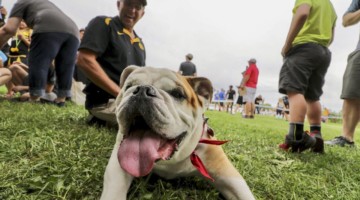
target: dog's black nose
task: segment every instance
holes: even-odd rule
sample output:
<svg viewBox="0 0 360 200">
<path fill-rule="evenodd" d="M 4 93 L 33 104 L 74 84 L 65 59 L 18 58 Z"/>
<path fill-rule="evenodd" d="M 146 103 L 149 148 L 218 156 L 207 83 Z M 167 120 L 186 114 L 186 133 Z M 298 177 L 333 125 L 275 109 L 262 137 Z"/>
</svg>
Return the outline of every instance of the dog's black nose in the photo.
<svg viewBox="0 0 360 200">
<path fill-rule="evenodd" d="M 143 86 L 138 86 L 133 92 L 134 95 L 142 95 L 152 97 L 156 97 L 156 93 L 155 89 L 151 86 L 147 85 L 141 85 Z"/>
</svg>

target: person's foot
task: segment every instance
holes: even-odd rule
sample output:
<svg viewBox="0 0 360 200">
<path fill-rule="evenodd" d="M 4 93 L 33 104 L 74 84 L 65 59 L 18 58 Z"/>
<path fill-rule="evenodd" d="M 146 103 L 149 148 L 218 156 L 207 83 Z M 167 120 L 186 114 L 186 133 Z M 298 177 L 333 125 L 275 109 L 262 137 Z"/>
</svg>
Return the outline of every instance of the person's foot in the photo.
<svg viewBox="0 0 360 200">
<path fill-rule="evenodd" d="M 310 136 L 315 138 L 316 140 L 315 146 L 311 147 L 311 151 L 315 153 L 324 153 L 324 142 L 320 132 L 316 131 L 312 132 L 310 132 Z"/>
<path fill-rule="evenodd" d="M 50 101 L 46 99 L 42 99 L 42 97 L 38 102 L 45 104 L 54 105 L 58 107 L 65 107 L 65 102 Z"/>
<path fill-rule="evenodd" d="M 285 142 L 279 145 L 279 149 L 280 148 L 286 151 L 291 150 L 291 152 L 302 152 L 308 149 L 316 147 L 316 143 L 317 139 L 313 136 L 309 135 L 309 134 L 307 131 L 302 134 L 302 138 L 300 140 L 296 140 L 293 135 L 286 135 L 285 140 Z"/>
<path fill-rule="evenodd" d="M 355 143 L 348 140 L 344 137 L 342 136 L 338 136 L 331 140 L 327 141 L 325 141 L 325 144 L 332 146 L 337 146 L 346 147 L 344 146 L 354 147 L 355 145 Z"/>
</svg>

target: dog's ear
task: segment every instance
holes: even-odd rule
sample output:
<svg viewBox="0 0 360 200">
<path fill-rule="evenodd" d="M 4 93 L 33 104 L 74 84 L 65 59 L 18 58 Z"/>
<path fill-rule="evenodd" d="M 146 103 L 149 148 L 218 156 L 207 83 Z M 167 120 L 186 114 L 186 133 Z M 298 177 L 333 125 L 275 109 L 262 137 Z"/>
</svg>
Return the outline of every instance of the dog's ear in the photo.
<svg viewBox="0 0 360 200">
<path fill-rule="evenodd" d="M 120 87 L 121 89 L 124 85 L 125 81 L 130 74 L 135 70 L 139 68 L 140 67 L 133 65 L 129 65 L 131 66 L 126 67 L 123 71 L 120 78 Z"/>
<path fill-rule="evenodd" d="M 213 89 L 211 81 L 206 78 L 202 77 L 186 77 L 187 80 L 197 95 L 198 95 L 202 97 L 207 101 L 210 102 L 213 94 Z"/>
</svg>

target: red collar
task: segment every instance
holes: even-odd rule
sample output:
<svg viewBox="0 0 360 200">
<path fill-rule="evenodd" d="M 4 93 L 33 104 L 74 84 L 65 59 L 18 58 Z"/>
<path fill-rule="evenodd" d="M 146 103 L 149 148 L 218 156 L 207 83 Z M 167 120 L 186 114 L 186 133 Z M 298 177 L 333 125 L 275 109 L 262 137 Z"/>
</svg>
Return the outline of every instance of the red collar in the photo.
<svg viewBox="0 0 360 200">
<path fill-rule="evenodd" d="M 221 145 L 227 142 L 229 141 L 227 141 L 214 140 L 203 138 L 204 134 L 213 136 L 214 134 L 213 130 L 207 125 L 208 118 L 204 118 L 203 128 L 202 135 L 199 141 L 199 143 L 214 145 Z M 209 179 L 214 182 L 214 180 L 209 174 L 200 158 L 196 153 L 195 150 L 191 153 L 190 159 L 194 167 L 205 177 Z"/>
</svg>

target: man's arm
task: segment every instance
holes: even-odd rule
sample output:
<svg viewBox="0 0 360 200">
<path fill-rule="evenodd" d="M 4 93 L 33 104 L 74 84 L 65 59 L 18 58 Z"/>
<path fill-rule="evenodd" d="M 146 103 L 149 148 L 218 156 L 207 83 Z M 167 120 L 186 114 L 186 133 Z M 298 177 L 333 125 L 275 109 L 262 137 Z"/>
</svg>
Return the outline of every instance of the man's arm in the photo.
<svg viewBox="0 0 360 200">
<path fill-rule="evenodd" d="M 79 52 L 77 61 L 77 65 L 93 83 L 99 87 L 115 97 L 119 94 L 120 90 L 120 89 L 119 85 L 115 83 L 110 79 L 97 61 L 96 59 L 97 57 L 95 53 L 89 50 L 81 49 Z"/>
<path fill-rule="evenodd" d="M 334 39 L 335 29 L 335 23 L 337 22 L 335 22 L 332 29 L 332 34 L 331 38 L 329 42 L 329 45 L 331 45 Z"/>
<path fill-rule="evenodd" d="M 303 4 L 298 7 L 294 16 L 293 16 L 289 31 L 287 37 L 286 41 L 281 53 L 284 58 L 285 56 L 292 46 L 292 43 L 302 28 L 306 21 L 308 16 L 309 16 L 311 8 L 311 6 L 307 4 Z"/>
<path fill-rule="evenodd" d="M 342 25 L 345 27 L 347 27 L 355 24 L 359 22 L 360 20 L 360 10 L 356 10 L 358 11 L 346 13 L 343 17 L 343 20 Z"/>
<path fill-rule="evenodd" d="M 246 74 L 243 78 L 240 84 L 240 88 L 242 89 L 246 86 L 245 85 L 249 79 L 250 78 L 250 74 Z"/>
<path fill-rule="evenodd" d="M 183 74 L 182 65 L 181 63 L 179 67 L 178 73 L 181 75 Z"/>
<path fill-rule="evenodd" d="M 7 22 L 4 26 L 0 28 L 0 47 L 3 47 L 8 40 L 14 35 L 15 35 L 18 28 L 22 19 L 20 18 L 14 17 L 10 17 Z"/>
</svg>

